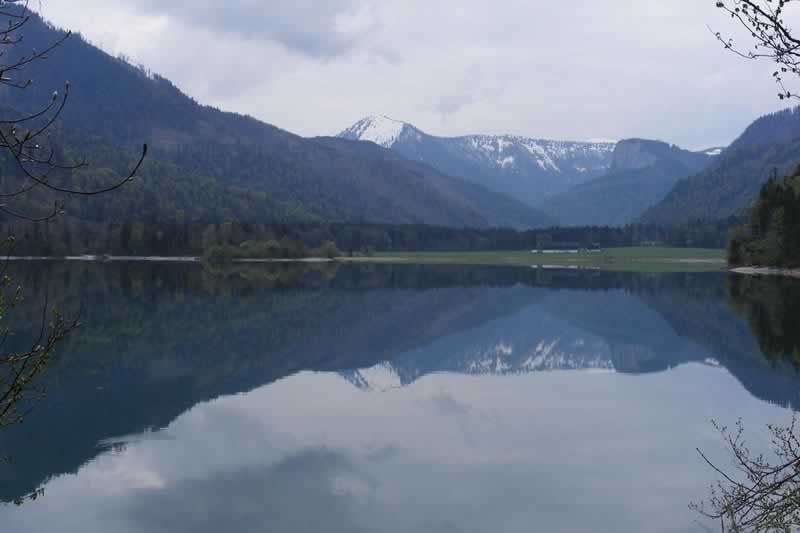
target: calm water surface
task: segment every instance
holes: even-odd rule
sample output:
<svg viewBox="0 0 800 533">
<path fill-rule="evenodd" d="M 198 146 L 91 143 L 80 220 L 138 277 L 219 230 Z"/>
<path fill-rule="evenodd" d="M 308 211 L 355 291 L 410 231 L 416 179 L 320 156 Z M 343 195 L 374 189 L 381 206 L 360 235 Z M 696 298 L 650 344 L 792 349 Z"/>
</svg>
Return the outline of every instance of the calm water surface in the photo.
<svg viewBox="0 0 800 533">
<path fill-rule="evenodd" d="M 791 326 L 798 287 L 796 282 L 731 278 L 722 274 L 627 274 L 526 269 L 391 266 L 203 268 L 199 265 L 50 265 L 22 265 L 15 274 L 29 290 L 28 306 L 18 311 L 16 341 L 25 340 L 45 292 L 68 314 L 82 305 L 84 328 L 67 340 L 45 374 L 48 395 L 20 426 L 0 431 L 0 450 L 15 459 L 0 466 L 0 499 L 10 501 L 43 486 L 44 496 L 22 506 L 0 505 L 2 532 L 359 532 L 702 531 L 687 503 L 703 497 L 715 478 L 696 453 L 698 447 L 725 463 L 724 449 L 709 420 L 730 423 L 741 417 L 751 430 L 755 448 L 764 444 L 763 424 L 786 421 L 800 401 L 800 380 L 788 354 L 795 345 Z"/>
</svg>

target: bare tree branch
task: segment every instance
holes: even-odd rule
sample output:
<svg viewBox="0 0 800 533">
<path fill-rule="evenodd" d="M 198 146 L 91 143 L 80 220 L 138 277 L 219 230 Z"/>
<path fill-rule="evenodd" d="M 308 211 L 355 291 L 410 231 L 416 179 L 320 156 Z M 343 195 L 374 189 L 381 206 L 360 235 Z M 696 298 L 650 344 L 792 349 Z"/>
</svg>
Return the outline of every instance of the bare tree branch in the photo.
<svg viewBox="0 0 800 533">
<path fill-rule="evenodd" d="M 745 59 L 756 60 L 764 59 L 774 62 L 778 68 L 773 72 L 773 77 L 780 88 L 778 95 L 779 99 L 796 98 L 800 97 L 797 92 L 793 92 L 787 88 L 784 77 L 788 74 L 800 77 L 800 38 L 794 36 L 792 29 L 787 25 L 784 15 L 788 5 L 793 4 L 798 0 L 716 0 L 716 6 L 728 14 L 730 18 L 750 36 L 751 42 L 743 46 L 730 37 L 726 37 L 720 32 L 712 32 L 724 48 Z"/>
<path fill-rule="evenodd" d="M 63 204 L 57 198 L 50 209 L 39 215 L 28 213 L 8 204 L 11 200 L 22 201 L 32 190 L 43 189 L 61 195 L 94 196 L 111 192 L 129 183 L 139 171 L 147 155 L 148 148 L 145 144 L 136 163 L 129 173 L 111 180 L 107 185 L 92 189 L 75 187 L 63 181 L 64 176 L 87 166 L 85 160 L 74 162 L 58 160 L 57 151 L 50 143 L 50 133 L 56 127 L 69 100 L 70 86 L 66 81 L 63 93 L 54 92 L 51 99 L 37 111 L 0 117 L 0 161 L 5 160 L 10 168 L 3 169 L 14 181 L 12 190 L 0 193 L 0 214 L 36 223 L 50 220 L 63 214 Z M 42 307 L 37 338 L 26 348 L 21 351 L 0 352 L 0 428 L 21 422 L 45 392 L 40 379 L 57 344 L 80 325 L 78 319 L 66 321 L 58 311 L 51 309 L 47 296 Z M 33 83 L 23 76 L 27 66 L 46 60 L 72 35 L 68 32 L 44 49 L 10 55 L 10 50 L 19 51 L 24 42 L 22 31 L 32 16 L 25 1 L 0 0 L 0 85 L 10 90 L 24 90 Z M 7 274 L 8 258 L 15 242 L 13 235 L 0 243 L 0 247 L 7 245 L 6 259 L 0 271 L 0 347 L 6 349 L 10 331 L 9 314 L 21 301 L 22 291 Z M 25 497 L 17 500 L 18 504 L 41 495 L 40 489 Z"/>
<path fill-rule="evenodd" d="M 722 479 L 711 489 L 709 498 L 705 502 L 693 503 L 691 507 L 706 517 L 720 522 L 723 531 L 740 532 L 790 532 L 800 530 L 800 435 L 798 435 L 797 417 L 787 426 L 768 426 L 771 436 L 772 451 L 769 457 L 752 452 L 743 438 L 744 432 L 741 421 L 737 422 L 736 428 L 732 431 L 725 427 L 715 426 L 728 446 L 733 461 L 732 472 L 726 472 L 699 450 L 701 457 Z"/>
</svg>

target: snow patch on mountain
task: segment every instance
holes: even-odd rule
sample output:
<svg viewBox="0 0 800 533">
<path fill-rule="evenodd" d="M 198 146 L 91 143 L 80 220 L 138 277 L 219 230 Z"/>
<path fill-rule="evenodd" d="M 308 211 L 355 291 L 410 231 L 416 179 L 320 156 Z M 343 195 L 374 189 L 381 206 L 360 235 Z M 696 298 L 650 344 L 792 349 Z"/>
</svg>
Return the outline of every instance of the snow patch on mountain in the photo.
<svg viewBox="0 0 800 533">
<path fill-rule="evenodd" d="M 480 376 L 505 376 L 529 374 L 538 372 L 571 371 L 612 372 L 616 370 L 613 349 L 598 339 L 580 337 L 562 338 L 557 336 L 541 338 L 530 344 L 502 336 L 472 345 L 469 349 L 455 353 L 435 352 L 443 358 L 434 368 L 419 366 L 419 362 L 404 361 L 402 356 L 394 361 L 382 363 L 366 369 L 356 369 L 339 372 L 343 378 L 361 390 L 377 392 L 387 391 L 410 384 L 425 375 L 435 372 L 444 372 Z"/>
<path fill-rule="evenodd" d="M 515 352 L 512 342 L 502 341 L 467 356 L 467 361 L 462 370 L 469 374 L 491 374 L 498 375 L 519 374 L 540 371 L 571 370 L 614 370 L 614 365 L 607 353 L 579 353 L 584 350 L 575 350 L 584 344 L 578 341 L 570 347 L 562 347 L 562 340 L 557 338 L 540 341 L 529 353 L 520 353 L 514 358 Z"/>
<path fill-rule="evenodd" d="M 519 366 L 520 370 L 528 372 L 550 370 L 614 370 L 613 362 L 606 356 L 600 354 L 595 356 L 579 355 L 573 350 L 586 344 L 581 340 L 575 341 L 571 350 L 559 349 L 561 342 L 560 338 L 547 341 L 541 341 Z"/>
<path fill-rule="evenodd" d="M 467 372 L 472 374 L 487 373 L 492 373 L 503 374 L 510 370 L 511 366 L 505 359 L 513 354 L 514 350 L 512 344 L 504 341 L 501 341 L 496 344 L 476 355 L 469 363 L 466 368 Z"/>
<path fill-rule="evenodd" d="M 499 161 L 501 167 L 505 168 L 513 165 L 515 161 L 515 160 L 513 156 L 508 156 Z"/>
<path fill-rule="evenodd" d="M 468 135 L 456 137 L 438 137 L 425 134 L 412 125 L 383 115 L 374 115 L 363 119 L 340 133 L 338 137 L 354 140 L 370 141 L 387 148 L 402 145 L 406 151 L 416 151 L 411 146 L 420 143 L 433 143 L 452 154 L 457 153 L 466 160 L 512 174 L 524 173 L 532 165 L 540 171 L 556 175 L 587 173 L 592 168 L 597 174 L 607 170 L 617 141 L 604 140 L 588 141 L 558 141 L 514 135 Z"/>
<path fill-rule="evenodd" d="M 533 354 L 529 355 L 521 365 L 525 370 L 534 370 L 544 368 L 548 357 L 552 354 L 559 342 L 559 340 L 557 339 L 550 342 L 541 341 L 536 347 Z"/>
<path fill-rule="evenodd" d="M 518 169 L 523 163 L 523 156 L 529 157 L 541 170 L 558 174 L 570 170 L 577 170 L 577 165 L 571 163 L 576 160 L 588 158 L 598 160 L 611 157 L 616 143 L 591 143 L 537 139 L 512 135 L 470 135 L 449 140 L 456 144 L 460 144 L 465 153 L 470 153 L 473 160 L 481 160 L 486 164 L 503 169 Z M 583 173 L 587 169 L 581 166 Z"/>
<path fill-rule="evenodd" d="M 338 135 L 341 137 L 355 140 L 370 141 L 386 148 L 391 148 L 400 136 L 407 124 L 401 121 L 395 120 L 384 115 L 375 115 L 362 119 Z"/>
<path fill-rule="evenodd" d="M 381 392 L 401 387 L 403 384 L 399 374 L 390 363 L 386 362 L 364 369 L 359 369 L 348 372 L 340 373 L 344 378 L 358 388 L 364 390 Z"/>
</svg>

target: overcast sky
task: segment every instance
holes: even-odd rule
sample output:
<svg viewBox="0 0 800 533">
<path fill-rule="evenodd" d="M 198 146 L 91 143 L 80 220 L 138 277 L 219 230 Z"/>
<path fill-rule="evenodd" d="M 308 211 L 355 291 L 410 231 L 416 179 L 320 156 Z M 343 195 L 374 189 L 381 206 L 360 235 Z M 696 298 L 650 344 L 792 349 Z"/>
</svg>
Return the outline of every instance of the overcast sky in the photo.
<svg viewBox="0 0 800 533">
<path fill-rule="evenodd" d="M 731 24 L 710 0 L 180 0 L 39 0 L 43 15 L 59 26 L 76 30 L 111 54 L 123 54 L 168 78 L 200 102 L 248 114 L 302 135 L 333 135 L 368 114 L 384 114 L 407 121 L 432 134 L 511 133 L 557 139 L 621 138 L 632 137 L 656 138 L 696 149 L 729 143 L 757 116 L 781 108 L 769 64 L 740 60 L 721 49 L 708 29 L 731 30 Z"/>
</svg>

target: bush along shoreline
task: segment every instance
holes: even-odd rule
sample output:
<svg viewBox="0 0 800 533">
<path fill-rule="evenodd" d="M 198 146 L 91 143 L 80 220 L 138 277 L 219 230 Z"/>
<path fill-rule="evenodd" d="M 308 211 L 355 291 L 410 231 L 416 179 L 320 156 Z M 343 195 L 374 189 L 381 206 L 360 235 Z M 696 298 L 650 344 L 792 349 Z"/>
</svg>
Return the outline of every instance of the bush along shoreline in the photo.
<svg viewBox="0 0 800 533">
<path fill-rule="evenodd" d="M 275 240 L 258 241 L 248 240 L 237 244 L 209 243 L 204 246 L 203 259 L 212 262 L 221 262 L 243 260 L 297 260 L 314 258 L 332 260 L 342 255 L 333 241 L 325 241 L 317 248 L 308 248 L 303 242 L 285 238 L 279 241 Z"/>
</svg>

